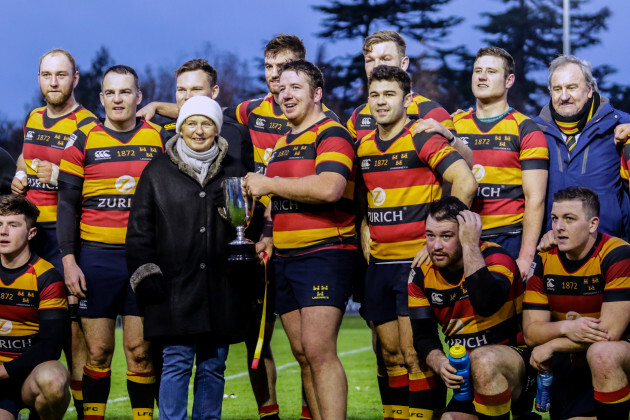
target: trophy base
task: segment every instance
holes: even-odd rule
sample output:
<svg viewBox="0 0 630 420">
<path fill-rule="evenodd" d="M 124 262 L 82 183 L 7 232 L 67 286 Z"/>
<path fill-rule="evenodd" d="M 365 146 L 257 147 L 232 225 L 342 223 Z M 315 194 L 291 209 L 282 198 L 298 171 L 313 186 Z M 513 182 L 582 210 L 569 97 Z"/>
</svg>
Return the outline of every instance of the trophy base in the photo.
<svg viewBox="0 0 630 420">
<path fill-rule="evenodd" d="M 229 244 L 229 255 L 228 261 L 253 261 L 257 259 L 257 256 L 255 250 L 255 245 L 253 242 L 245 240 L 246 241 L 234 241 Z"/>
</svg>

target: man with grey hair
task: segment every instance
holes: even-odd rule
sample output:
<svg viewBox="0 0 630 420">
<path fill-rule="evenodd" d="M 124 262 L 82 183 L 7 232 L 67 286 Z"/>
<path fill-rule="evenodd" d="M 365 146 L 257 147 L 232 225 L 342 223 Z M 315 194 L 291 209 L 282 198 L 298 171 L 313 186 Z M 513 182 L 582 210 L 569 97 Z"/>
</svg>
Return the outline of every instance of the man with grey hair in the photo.
<svg viewBox="0 0 630 420">
<path fill-rule="evenodd" d="M 550 103 L 543 108 L 539 116 L 534 119 L 545 133 L 549 148 L 549 181 L 546 200 L 547 231 L 551 229 L 551 222 L 549 218 L 553 195 L 558 191 L 573 185 L 589 187 L 597 193 L 601 202 L 600 230 L 610 235 L 626 238 L 630 224 L 630 203 L 623 189 L 619 168 L 621 151 L 615 142 L 627 139 L 630 126 L 630 114 L 614 109 L 607 98 L 601 97 L 589 63 L 571 55 L 562 55 L 552 61 L 549 68 L 548 86 L 551 98 Z"/>
</svg>

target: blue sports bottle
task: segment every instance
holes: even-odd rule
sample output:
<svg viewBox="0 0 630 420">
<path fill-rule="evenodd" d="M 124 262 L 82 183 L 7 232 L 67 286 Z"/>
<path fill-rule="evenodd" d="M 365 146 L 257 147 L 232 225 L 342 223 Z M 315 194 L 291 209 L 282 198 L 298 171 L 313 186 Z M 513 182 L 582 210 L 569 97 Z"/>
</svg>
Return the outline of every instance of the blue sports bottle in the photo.
<svg viewBox="0 0 630 420">
<path fill-rule="evenodd" d="M 553 373 L 550 371 L 540 371 L 537 376 L 537 393 L 535 403 L 536 410 L 539 412 L 545 412 L 549 411 L 550 405 L 550 391 L 551 385 L 553 381 Z"/>
<path fill-rule="evenodd" d="M 460 389 L 453 389 L 453 398 L 459 401 L 473 401 L 473 389 L 470 376 L 470 362 L 468 354 L 464 346 L 460 345 L 453 345 L 450 349 L 448 358 L 451 364 L 457 371 L 457 375 L 458 375 L 464 378 L 464 383 L 460 385 Z"/>
</svg>

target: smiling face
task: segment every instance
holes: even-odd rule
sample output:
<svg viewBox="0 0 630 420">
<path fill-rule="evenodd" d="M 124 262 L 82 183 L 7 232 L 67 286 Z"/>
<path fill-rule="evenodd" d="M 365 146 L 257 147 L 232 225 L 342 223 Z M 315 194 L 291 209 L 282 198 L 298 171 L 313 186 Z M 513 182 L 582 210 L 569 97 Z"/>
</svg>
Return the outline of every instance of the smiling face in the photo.
<svg viewBox="0 0 630 420">
<path fill-rule="evenodd" d="M 106 125 L 111 126 L 119 131 L 125 131 L 135 125 L 136 113 L 137 107 L 140 103 L 142 99 L 142 95 L 140 91 L 136 89 L 134 77 L 130 74 L 122 74 L 111 72 L 104 77 L 102 84 L 102 91 L 100 95 L 101 102 L 104 107 L 106 114 Z"/>
<path fill-rule="evenodd" d="M 587 85 L 586 80 L 579 66 L 574 63 L 568 63 L 557 68 L 552 75 L 550 80 L 551 90 L 551 98 L 552 104 L 556 112 L 562 116 L 569 117 L 576 115 L 593 95 L 593 87 Z"/>
<path fill-rule="evenodd" d="M 12 260 L 24 253 L 29 253 L 28 248 L 30 239 L 35 236 L 36 231 L 36 227 L 28 228 L 25 216 L 22 214 L 17 215 L 0 215 L 0 251 L 3 261 L 7 259 Z"/>
<path fill-rule="evenodd" d="M 73 90 L 77 85 L 79 78 L 78 72 L 73 72 L 73 66 L 69 59 L 64 55 L 60 53 L 53 53 L 44 57 L 41 62 L 38 77 L 39 84 L 41 92 L 47 104 L 52 106 L 61 107 L 66 104 L 73 94 Z"/>
<path fill-rule="evenodd" d="M 398 82 L 393 80 L 375 80 L 369 85 L 368 103 L 372 116 L 381 127 L 389 128 L 406 120 L 406 110 L 411 100 L 411 94 L 404 94 Z"/>
<path fill-rule="evenodd" d="M 205 116 L 198 115 L 194 115 L 189 117 L 182 123 L 181 134 L 187 146 L 195 152 L 204 152 L 210 149 L 218 133 L 217 127 L 212 120 Z"/>
<path fill-rule="evenodd" d="M 426 220 L 426 244 L 430 259 L 436 267 L 443 269 L 447 268 L 451 271 L 457 271 L 463 267 L 462 252 L 462 248 L 459 239 L 459 225 L 455 222 L 448 219 L 438 221 L 429 215 Z"/>
<path fill-rule="evenodd" d="M 305 121 L 309 121 L 321 108 L 320 102 L 322 95 L 322 89 L 318 87 L 313 93 L 310 83 L 309 76 L 302 72 L 297 72 L 292 70 L 288 70 L 281 73 L 279 84 L 279 102 L 284 114 L 294 127 L 300 127 Z"/>
<path fill-rule="evenodd" d="M 503 58 L 489 55 L 485 55 L 480 57 L 475 61 L 473 70 L 471 87 L 474 95 L 479 101 L 486 102 L 492 102 L 498 100 L 503 100 L 507 97 L 507 93 L 514 83 L 514 75 L 512 74 L 506 76 L 505 63 Z"/>
<path fill-rule="evenodd" d="M 595 240 L 599 220 L 598 216 L 589 218 L 580 200 L 566 200 L 564 201 L 554 201 L 551 213 L 552 229 L 560 251 L 564 252 L 570 260 L 578 260 L 585 257 Z"/>
<path fill-rule="evenodd" d="M 288 50 L 279 52 L 275 55 L 266 55 L 264 60 L 265 72 L 265 77 L 269 92 L 276 96 L 279 93 L 280 77 L 280 69 L 284 63 L 296 60 L 297 56 L 292 52 Z"/>
<path fill-rule="evenodd" d="M 182 73 L 177 77 L 176 88 L 176 102 L 180 110 L 186 100 L 194 96 L 207 96 L 215 100 L 219 93 L 219 89 L 218 85 L 211 86 L 208 76 L 203 70 L 195 70 Z"/>
</svg>

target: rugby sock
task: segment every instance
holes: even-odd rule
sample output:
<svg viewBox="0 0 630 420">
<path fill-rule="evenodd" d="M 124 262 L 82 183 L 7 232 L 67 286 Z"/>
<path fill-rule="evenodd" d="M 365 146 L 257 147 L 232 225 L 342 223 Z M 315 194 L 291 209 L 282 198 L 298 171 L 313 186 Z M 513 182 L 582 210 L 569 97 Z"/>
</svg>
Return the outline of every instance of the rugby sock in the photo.
<svg viewBox="0 0 630 420">
<path fill-rule="evenodd" d="M 85 364 L 83 377 L 82 390 L 84 400 L 83 404 L 84 410 L 84 420 L 103 420 L 105 416 L 105 411 L 111 384 L 111 370 L 107 368 L 102 369 Z"/>
<path fill-rule="evenodd" d="M 131 405 L 134 420 L 151 419 L 153 416 L 154 406 L 154 402 L 156 391 L 156 379 L 154 371 L 143 373 L 138 373 L 127 371 L 127 388 Z"/>
<path fill-rule="evenodd" d="M 258 412 L 261 419 L 263 418 L 266 420 L 275 420 L 279 419 L 279 405 L 277 404 L 269 404 L 271 405 L 266 405 L 259 408 Z"/>
<path fill-rule="evenodd" d="M 303 405 L 300 417 L 300 420 L 312 420 L 312 414 L 308 406 L 307 405 Z"/>
<path fill-rule="evenodd" d="M 392 418 L 397 420 L 409 418 L 409 379 L 408 372 L 405 366 L 396 366 L 387 369 L 389 392 L 392 414 Z"/>
<path fill-rule="evenodd" d="M 377 377 L 378 385 L 382 403 L 384 420 L 393 420 L 393 416 L 391 402 L 389 396 L 389 382 L 386 369 L 377 361 Z"/>
<path fill-rule="evenodd" d="M 627 383 L 624 387 L 615 391 L 605 392 L 594 391 L 594 396 L 596 404 L 596 413 L 597 419 L 628 419 L 630 408 L 630 387 Z"/>
<path fill-rule="evenodd" d="M 433 415 L 433 408 L 438 401 L 434 401 L 435 397 L 433 391 L 436 387 L 435 377 L 432 371 L 427 368 L 427 371 L 421 371 L 417 373 L 409 373 L 409 419 L 430 419 Z"/>
<path fill-rule="evenodd" d="M 82 420 L 84 418 L 83 411 L 83 402 L 82 385 L 82 381 L 76 380 L 71 380 L 70 388 L 73 398 L 78 420 Z"/>
<path fill-rule="evenodd" d="M 480 419 L 493 419 L 508 420 L 510 419 L 511 399 L 511 392 L 508 387 L 504 392 L 494 395 L 484 395 L 474 391 L 474 405 Z"/>
</svg>

